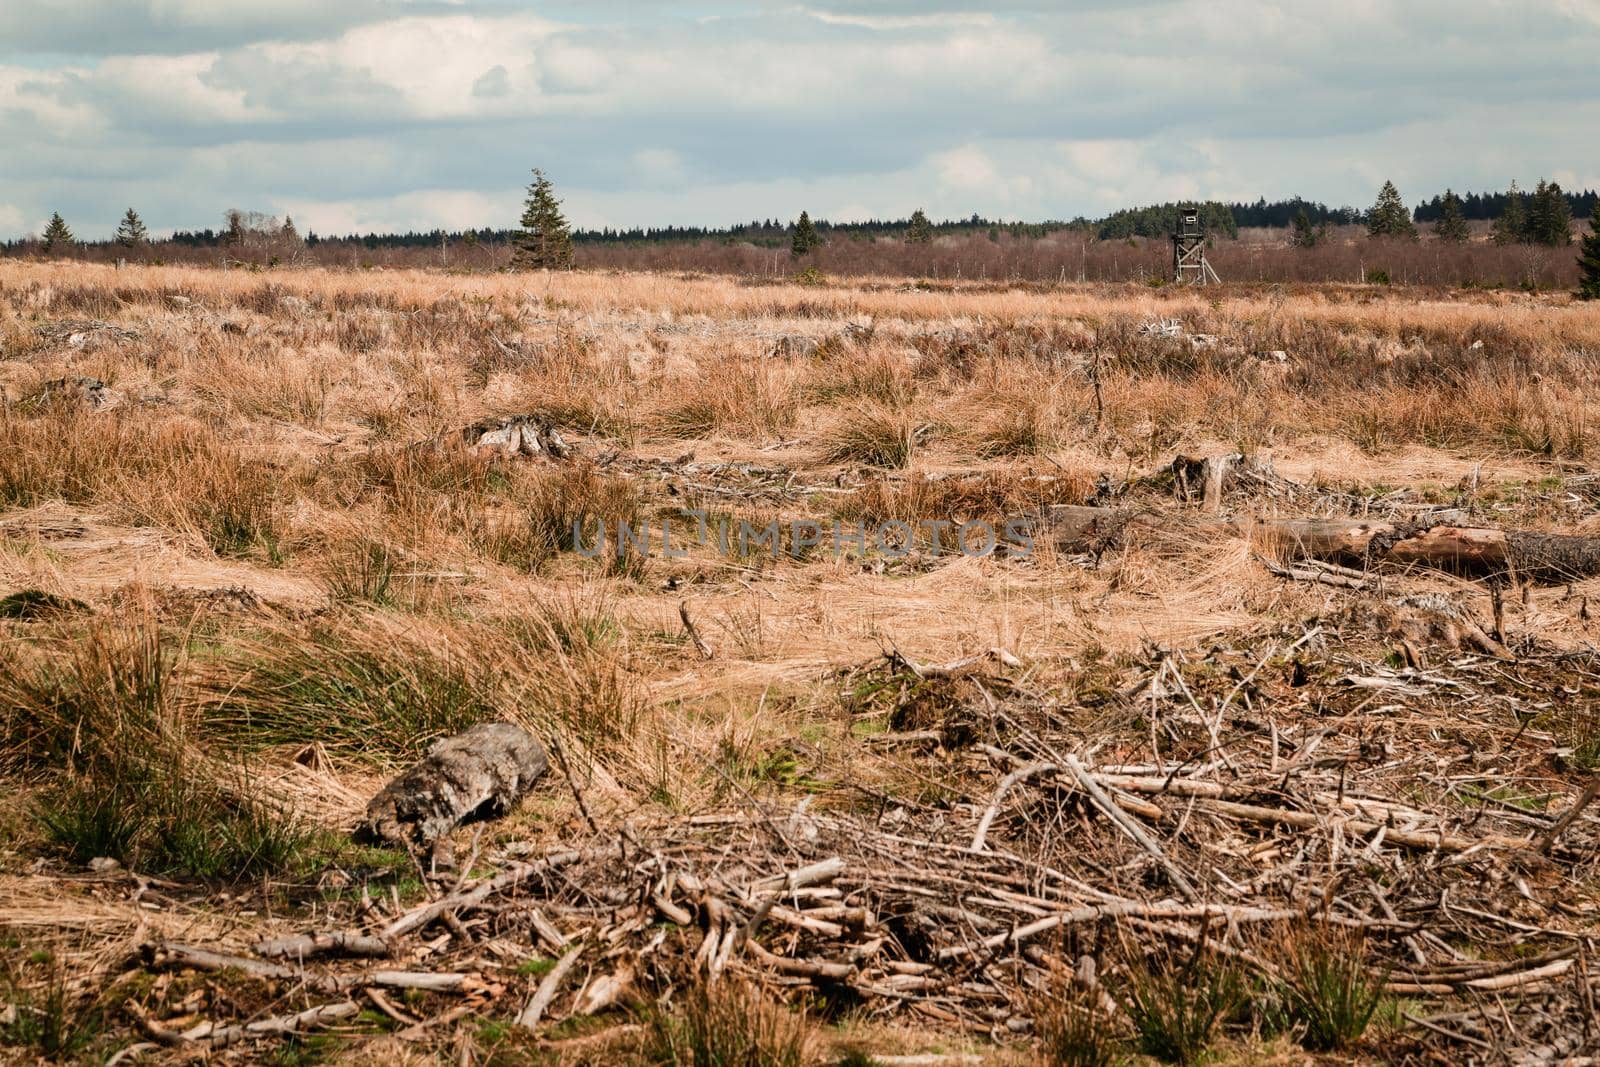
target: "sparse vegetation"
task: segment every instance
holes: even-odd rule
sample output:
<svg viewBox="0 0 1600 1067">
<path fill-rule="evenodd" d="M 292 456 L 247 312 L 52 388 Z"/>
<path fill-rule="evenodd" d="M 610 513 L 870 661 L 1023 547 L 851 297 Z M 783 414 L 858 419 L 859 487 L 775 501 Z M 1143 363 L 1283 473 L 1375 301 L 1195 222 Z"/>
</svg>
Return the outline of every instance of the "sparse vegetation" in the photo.
<svg viewBox="0 0 1600 1067">
<path fill-rule="evenodd" d="M 1595 900 L 1584 867 L 1600 823 L 1585 807 L 1539 852 L 1599 761 L 1593 577 L 1501 587 L 1361 556 L 1322 571 L 1243 521 L 1295 516 L 1425 525 L 1467 521 L 1558 534 L 1592 530 L 1600 306 L 1562 293 L 1411 287 L 1434 238 L 1368 245 L 1332 217 L 1326 241 L 1269 254 L 1390 274 L 1390 286 L 1179 287 L 973 280 L 1033 253 L 1004 226 L 974 244 L 942 222 L 917 256 L 982 255 L 940 278 L 851 280 L 871 253 L 837 234 L 797 265 L 772 246 L 762 277 L 208 269 L 0 260 L 0 951 L 17 965 L 0 1055 L 104 1059 L 152 1031 L 256 1020 L 352 999 L 334 1027 L 241 1040 L 240 1062 L 363 1056 L 418 1018 L 417 1056 L 777 1065 L 933 1052 L 1095 1066 L 1137 1055 L 1227 1064 L 1312 1050 L 1342 1059 L 1463 1058 L 1482 1039 L 1469 1009 L 1487 977 L 1514 1053 L 1581 1026 L 1581 959 L 1568 952 Z M 487 719 L 519 722 L 545 743 L 552 767 L 513 813 L 462 831 L 438 854 L 354 846 L 348 837 L 377 786 L 443 736 Z M 230 968 L 200 973 L 161 951 L 182 940 L 248 955 L 256 940 L 305 930 L 379 932 L 401 914 L 510 873 L 520 880 L 397 938 L 389 964 L 323 954 L 293 962 L 296 992 Z M 1176 498 L 1174 462 L 1237 449 L 1276 466 L 1245 466 L 1219 502 Z M 329 978 L 392 967 L 471 975 L 473 993 L 389 989 L 386 1009 Z M 965 523 L 1034 536 L 1033 551 L 953 552 Z M 533 1034 L 512 1022 L 571 948 L 581 953 Z M 1165 863 L 1062 770 L 1069 754 L 1105 783 L 1110 805 L 1151 835 Z M 785 873 L 837 858 L 843 872 L 760 907 Z M 1055 541 L 1060 505 L 1106 508 L 1090 539 Z M 512 417 L 565 445 L 480 438 Z M 1562 255 L 1476 240 L 1464 256 Z M 1131 268 L 1150 247 L 1090 248 Z M 591 1018 L 573 1006 L 608 989 L 617 998 Z M 1065 975 L 1094 959 L 1099 994 Z M 538 874 L 541 858 L 572 850 L 573 866 Z M 1332 932 L 1342 922 L 1372 927 L 1365 943 Z"/>
</svg>

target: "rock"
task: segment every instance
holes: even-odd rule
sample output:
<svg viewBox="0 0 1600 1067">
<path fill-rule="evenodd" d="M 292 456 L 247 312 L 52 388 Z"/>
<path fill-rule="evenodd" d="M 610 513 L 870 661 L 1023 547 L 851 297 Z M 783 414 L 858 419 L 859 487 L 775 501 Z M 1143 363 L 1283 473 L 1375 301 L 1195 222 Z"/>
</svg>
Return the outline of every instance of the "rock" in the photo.
<svg viewBox="0 0 1600 1067">
<path fill-rule="evenodd" d="M 90 870 L 97 873 L 106 873 L 120 869 L 121 865 L 119 861 L 114 858 L 101 856 L 90 859 L 87 866 Z"/>
<path fill-rule="evenodd" d="M 542 745 L 520 726 L 503 721 L 479 724 L 434 744 L 423 759 L 386 785 L 369 803 L 363 830 L 370 838 L 403 846 L 429 848 L 464 822 L 504 817 L 548 769 L 548 758 Z"/>
</svg>

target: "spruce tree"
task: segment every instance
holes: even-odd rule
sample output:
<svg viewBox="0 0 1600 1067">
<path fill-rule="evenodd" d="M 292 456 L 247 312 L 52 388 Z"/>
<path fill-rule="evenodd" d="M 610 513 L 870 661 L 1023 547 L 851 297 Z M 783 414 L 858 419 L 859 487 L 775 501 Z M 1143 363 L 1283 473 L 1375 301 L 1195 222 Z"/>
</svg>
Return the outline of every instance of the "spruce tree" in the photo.
<svg viewBox="0 0 1600 1067">
<path fill-rule="evenodd" d="M 48 253 L 62 250 L 75 243 L 75 238 L 59 212 L 54 212 L 43 234 L 43 250 Z"/>
<path fill-rule="evenodd" d="M 1571 212 L 1564 193 L 1558 184 L 1540 179 L 1532 196 L 1528 212 L 1524 239 L 1530 243 L 1559 247 L 1571 244 Z"/>
<path fill-rule="evenodd" d="M 1461 199 L 1448 188 L 1441 203 L 1441 213 L 1434 226 L 1434 232 L 1440 240 L 1453 243 L 1466 243 L 1469 239 L 1469 228 L 1463 213 Z"/>
<path fill-rule="evenodd" d="M 905 238 L 906 243 L 918 244 L 929 243 L 933 236 L 933 228 L 928 218 L 922 209 L 918 207 L 911 216 Z"/>
<path fill-rule="evenodd" d="M 1524 242 L 1527 238 L 1527 216 L 1523 201 L 1523 196 L 1514 179 L 1508 194 L 1507 205 L 1503 213 L 1495 222 L 1493 229 L 1493 238 L 1496 244 L 1505 245 Z"/>
<path fill-rule="evenodd" d="M 117 244 L 130 249 L 143 246 L 148 243 L 148 231 L 137 213 L 130 207 L 126 212 L 114 235 Z"/>
<path fill-rule="evenodd" d="M 1301 207 L 1293 221 L 1293 232 L 1290 239 L 1291 245 L 1300 248 L 1312 248 L 1318 241 L 1320 236 L 1306 211 Z"/>
<path fill-rule="evenodd" d="M 568 270 L 574 266 L 574 251 L 569 225 L 560 208 L 561 201 L 554 196 L 553 185 L 541 169 L 535 168 L 520 222 L 521 229 L 515 233 L 513 266 L 522 269 Z"/>
<path fill-rule="evenodd" d="M 1577 297 L 1584 300 L 1600 299 L 1600 200 L 1597 200 L 1589 222 L 1589 233 L 1582 238 L 1580 242 L 1578 262 L 1580 275 Z"/>
<path fill-rule="evenodd" d="M 1377 200 L 1368 217 L 1368 236 L 1417 240 L 1417 233 L 1410 214 L 1392 181 L 1385 181 Z"/>
<path fill-rule="evenodd" d="M 292 243 L 298 243 L 300 238 L 291 217 L 285 216 L 284 222 L 280 231 L 280 236 L 285 240 Z"/>
<path fill-rule="evenodd" d="M 791 248 L 791 255 L 797 258 L 805 255 L 821 245 L 821 240 L 807 212 L 803 210 L 795 226 Z"/>
</svg>

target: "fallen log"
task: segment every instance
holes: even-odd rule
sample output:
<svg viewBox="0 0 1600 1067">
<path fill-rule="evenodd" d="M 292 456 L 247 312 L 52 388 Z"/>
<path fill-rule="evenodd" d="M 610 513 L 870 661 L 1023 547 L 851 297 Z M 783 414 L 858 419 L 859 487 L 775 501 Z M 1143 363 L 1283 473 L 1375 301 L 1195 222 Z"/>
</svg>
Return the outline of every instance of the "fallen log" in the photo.
<svg viewBox="0 0 1600 1067">
<path fill-rule="evenodd" d="M 548 768 L 548 758 L 542 746 L 524 728 L 508 722 L 483 723 L 434 744 L 423 759 L 385 786 L 369 803 L 364 829 L 372 838 L 405 846 L 431 846 L 463 822 L 505 815 Z"/>
<path fill-rule="evenodd" d="M 1290 557 L 1339 561 L 1368 566 L 1379 564 L 1424 567 L 1476 574 L 1506 574 L 1523 579 L 1561 582 L 1600 573 L 1600 538 L 1497 528 L 1367 519 L 1293 519 L 1249 517 L 1219 518 L 1153 510 L 1119 509 L 1057 504 L 1032 517 L 1033 532 L 1064 552 L 1101 551 L 1122 541 L 1130 531 L 1178 528 L 1241 535 Z"/>
</svg>

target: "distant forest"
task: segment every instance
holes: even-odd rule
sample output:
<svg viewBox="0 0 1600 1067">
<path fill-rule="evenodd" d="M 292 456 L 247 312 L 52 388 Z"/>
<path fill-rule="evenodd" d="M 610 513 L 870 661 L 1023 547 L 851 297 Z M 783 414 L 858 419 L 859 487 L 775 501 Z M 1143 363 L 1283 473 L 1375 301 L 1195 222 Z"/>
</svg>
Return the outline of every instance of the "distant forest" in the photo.
<svg viewBox="0 0 1600 1067">
<path fill-rule="evenodd" d="M 1179 203 L 1166 203 L 1116 211 L 1102 218 L 1021 222 L 986 219 L 979 215 L 931 223 L 934 236 L 1040 238 L 1066 230 L 1101 240 L 1163 237 L 1174 230 Z M 577 246 L 619 246 L 714 242 L 751 245 L 758 248 L 787 249 L 794 233 L 792 222 L 771 217 L 722 228 L 679 226 L 576 230 L 571 234 Z M 1272 201 L 1262 198 L 1252 203 L 1201 203 L 1202 224 L 1215 236 L 1237 237 L 1243 228 L 1289 228 L 1302 211 L 1313 225 L 1349 225 L 1364 222 L 1367 211 L 1349 206 L 1336 207 L 1296 197 Z M 390 250 L 506 245 L 516 235 L 513 228 L 485 228 L 476 230 L 354 234 L 335 237 L 306 233 L 305 244 L 311 248 L 322 242 Z M 910 224 L 909 219 L 867 221 L 835 224 L 818 218 L 814 225 L 824 241 L 903 237 Z M 1463 216 L 1469 220 L 1493 220 L 1506 211 L 1510 192 L 1472 193 L 1460 194 Z M 180 230 L 154 244 L 194 249 L 226 246 L 227 229 Z M 1565 194 L 1575 220 L 1588 218 L 1600 193 L 1592 190 Z M 1443 194 L 1436 194 L 1413 211 L 1416 222 L 1432 222 L 1440 216 Z M 0 243 L 5 252 L 27 252 L 37 246 L 33 240 Z M 81 242 L 86 248 L 107 247 L 115 242 Z"/>
</svg>

